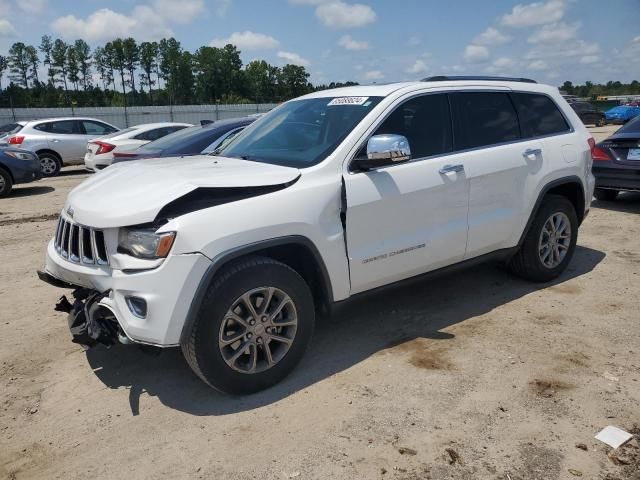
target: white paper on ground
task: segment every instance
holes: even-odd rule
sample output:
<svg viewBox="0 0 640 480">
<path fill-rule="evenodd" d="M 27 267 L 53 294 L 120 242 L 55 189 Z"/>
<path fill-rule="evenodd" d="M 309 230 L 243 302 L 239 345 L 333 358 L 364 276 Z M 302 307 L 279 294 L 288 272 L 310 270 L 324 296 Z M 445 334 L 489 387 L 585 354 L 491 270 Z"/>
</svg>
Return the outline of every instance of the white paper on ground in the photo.
<svg viewBox="0 0 640 480">
<path fill-rule="evenodd" d="M 616 449 L 625 443 L 633 437 L 633 435 L 619 428 L 612 426 L 607 426 L 594 437 L 604 443 L 605 443 L 615 449 Z"/>
</svg>

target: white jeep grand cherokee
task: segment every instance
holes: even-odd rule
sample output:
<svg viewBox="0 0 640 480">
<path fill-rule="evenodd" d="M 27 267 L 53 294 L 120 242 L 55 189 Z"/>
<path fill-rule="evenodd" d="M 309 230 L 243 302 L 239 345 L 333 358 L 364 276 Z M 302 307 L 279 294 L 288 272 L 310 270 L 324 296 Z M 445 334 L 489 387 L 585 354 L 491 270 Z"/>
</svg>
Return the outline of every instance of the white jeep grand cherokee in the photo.
<svg viewBox="0 0 640 480">
<path fill-rule="evenodd" d="M 227 393 L 247 393 L 264 389 L 283 379 L 300 360 L 311 339 L 316 312 L 329 313 L 336 304 L 361 293 L 456 264 L 499 258 L 520 276 L 539 282 L 549 281 L 564 272 L 575 250 L 578 227 L 588 212 L 595 182 L 591 173 L 593 139 L 557 89 L 528 80 L 475 77 L 433 77 L 420 82 L 355 87 L 317 92 L 283 104 L 253 124 L 215 155 L 118 164 L 85 181 L 70 193 L 46 256 L 46 267 L 38 275 L 53 285 L 75 289 L 73 305 L 63 297 L 56 309 L 67 311 L 74 341 L 84 344 L 136 343 L 163 347 L 180 346 L 193 370 L 208 384 Z"/>
</svg>

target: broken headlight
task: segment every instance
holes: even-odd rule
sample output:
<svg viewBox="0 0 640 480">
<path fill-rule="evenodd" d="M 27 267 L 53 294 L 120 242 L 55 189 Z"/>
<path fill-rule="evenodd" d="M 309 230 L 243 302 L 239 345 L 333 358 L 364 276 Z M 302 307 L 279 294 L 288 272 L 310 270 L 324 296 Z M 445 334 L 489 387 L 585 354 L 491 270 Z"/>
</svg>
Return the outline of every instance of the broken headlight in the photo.
<svg viewBox="0 0 640 480">
<path fill-rule="evenodd" d="M 156 233 L 154 229 L 134 228 L 122 228 L 119 232 L 119 238 L 118 251 L 122 253 L 126 253 L 138 258 L 149 259 L 165 258 L 168 254 L 174 242 L 176 236 L 176 232 L 172 232 Z"/>
</svg>

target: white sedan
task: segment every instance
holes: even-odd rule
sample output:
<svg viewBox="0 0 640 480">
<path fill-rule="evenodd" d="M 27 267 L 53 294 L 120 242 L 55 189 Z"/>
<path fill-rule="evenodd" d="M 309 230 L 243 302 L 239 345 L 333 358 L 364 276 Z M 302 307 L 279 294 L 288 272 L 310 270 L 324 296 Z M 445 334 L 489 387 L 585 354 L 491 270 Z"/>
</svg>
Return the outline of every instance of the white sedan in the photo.
<svg viewBox="0 0 640 480">
<path fill-rule="evenodd" d="M 141 146 L 182 129 L 193 126 L 192 124 L 184 123 L 152 123 L 133 126 L 116 132 L 112 134 L 97 138 L 88 142 L 84 161 L 86 169 L 93 172 L 103 169 L 112 163 L 114 156 L 114 152 L 118 152 L 135 150 Z"/>
</svg>

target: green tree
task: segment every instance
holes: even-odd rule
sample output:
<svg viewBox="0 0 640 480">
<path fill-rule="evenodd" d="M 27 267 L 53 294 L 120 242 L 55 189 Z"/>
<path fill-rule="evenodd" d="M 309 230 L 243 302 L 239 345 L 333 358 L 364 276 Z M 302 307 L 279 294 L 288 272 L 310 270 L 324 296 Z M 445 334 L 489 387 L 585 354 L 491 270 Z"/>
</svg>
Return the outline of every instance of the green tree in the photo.
<svg viewBox="0 0 640 480">
<path fill-rule="evenodd" d="M 75 55 L 79 72 L 81 76 L 81 82 L 83 87 L 83 91 L 87 91 L 87 88 L 92 85 L 91 71 L 92 59 L 90 46 L 83 39 L 79 39 L 74 42 L 73 48 L 75 52 Z"/>
<path fill-rule="evenodd" d="M 136 40 L 130 37 L 122 40 L 123 55 L 124 65 L 129 75 L 129 84 L 134 95 L 136 94 L 135 77 L 135 72 L 139 65 L 140 57 L 139 49 L 136 42 Z"/>
<path fill-rule="evenodd" d="M 68 103 L 67 65 L 67 54 L 68 46 L 62 39 L 55 39 L 51 52 L 51 65 L 54 70 L 54 81 L 60 76 L 59 82 L 63 84 L 65 93 L 65 97 Z"/>
<path fill-rule="evenodd" d="M 140 67 L 142 70 L 140 77 L 142 86 L 147 86 L 148 88 L 150 98 L 153 103 L 152 91 L 153 87 L 156 82 L 152 78 L 152 74 L 157 71 L 157 60 L 159 49 L 158 42 L 142 42 L 139 49 L 140 55 Z"/>
<path fill-rule="evenodd" d="M 39 50 L 44 54 L 43 63 L 47 68 L 47 75 L 50 83 L 55 84 L 55 70 L 52 66 L 52 54 L 53 44 L 52 37 L 48 35 L 43 35 L 40 42 Z"/>
<path fill-rule="evenodd" d="M 31 64 L 28 51 L 26 45 L 22 42 L 17 42 L 13 44 L 9 50 L 8 63 L 11 74 L 10 78 L 18 83 L 26 89 L 29 85 L 28 81 L 30 77 L 29 72 Z"/>
<path fill-rule="evenodd" d="M 30 77 L 34 82 L 35 86 L 39 84 L 38 69 L 40 64 L 40 60 L 39 58 L 37 49 L 33 46 L 30 45 L 26 47 L 26 53 L 30 67 Z"/>
<path fill-rule="evenodd" d="M 313 88 L 308 81 L 309 73 L 307 73 L 305 67 L 291 64 L 287 64 L 280 70 L 279 83 L 283 96 L 287 99 L 293 98 L 310 92 Z"/>
<path fill-rule="evenodd" d="M 69 45 L 66 52 L 66 65 L 67 77 L 69 81 L 73 84 L 74 90 L 77 95 L 78 89 L 78 84 L 80 79 L 79 74 L 80 70 L 77 52 L 74 45 Z"/>
<path fill-rule="evenodd" d="M 7 70 L 8 66 L 8 61 L 6 56 L 4 56 L 0 55 L 0 92 L 2 89 L 2 79 L 6 70 Z"/>
</svg>

